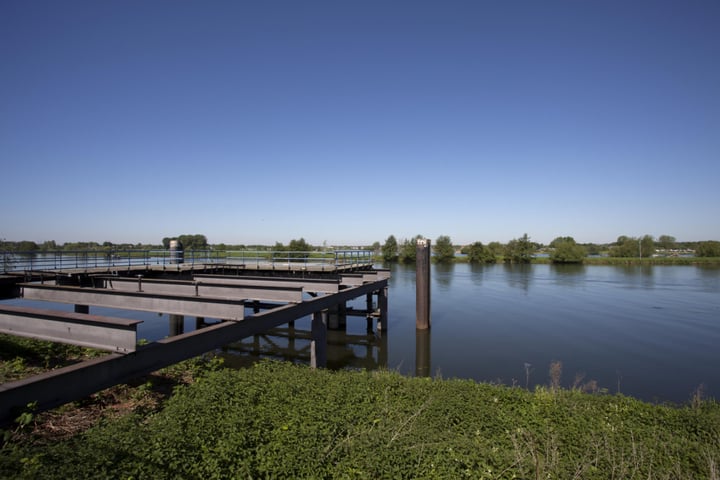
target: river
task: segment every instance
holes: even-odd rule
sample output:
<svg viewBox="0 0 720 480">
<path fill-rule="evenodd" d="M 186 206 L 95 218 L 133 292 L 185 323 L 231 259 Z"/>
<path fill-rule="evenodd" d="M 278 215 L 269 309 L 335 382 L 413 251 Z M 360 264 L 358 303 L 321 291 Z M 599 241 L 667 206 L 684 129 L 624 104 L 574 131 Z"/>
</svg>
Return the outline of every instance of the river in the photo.
<svg viewBox="0 0 720 480">
<path fill-rule="evenodd" d="M 392 265 L 389 292 L 389 319 L 386 333 L 368 332 L 364 317 L 348 317 L 346 332 L 329 332 L 328 364 L 332 368 L 390 368 L 405 374 L 449 378 L 458 377 L 530 388 L 549 384 L 550 363 L 562 363 L 561 385 L 567 387 L 594 381 L 599 389 L 612 393 L 621 393 L 656 402 L 687 402 L 701 384 L 706 396 L 720 399 L 720 267 L 668 266 L 630 266 L 472 265 L 462 263 L 431 266 L 431 329 L 426 335 L 415 330 L 415 266 Z M 270 335 L 250 338 L 224 349 L 223 354 L 229 364 L 243 366 L 260 356 L 304 362 L 309 358 L 309 319 L 297 320 L 295 330 L 281 329 Z M 93 308 L 91 313 L 141 319 L 139 337 L 154 341 L 168 334 L 168 316 L 111 309 Z M 186 318 L 185 331 L 194 329 L 194 319 Z M 4 301 L 13 304 L 29 304 L 25 300 L 18 299 Z M 365 308 L 364 300 L 350 304 L 357 309 Z M 72 310 L 72 305 L 52 305 L 64 310 Z"/>
</svg>

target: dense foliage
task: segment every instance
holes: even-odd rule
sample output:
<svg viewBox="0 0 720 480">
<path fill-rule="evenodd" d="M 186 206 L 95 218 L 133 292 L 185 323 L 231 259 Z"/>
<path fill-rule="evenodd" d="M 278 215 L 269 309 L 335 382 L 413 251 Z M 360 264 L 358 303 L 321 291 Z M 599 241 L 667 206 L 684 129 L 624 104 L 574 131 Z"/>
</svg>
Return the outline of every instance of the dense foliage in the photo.
<svg viewBox="0 0 720 480">
<path fill-rule="evenodd" d="M 583 259 L 587 256 L 587 252 L 583 246 L 577 244 L 572 237 L 558 237 L 551 242 L 550 246 L 552 249 L 550 256 L 553 263 L 582 263 Z"/>
<path fill-rule="evenodd" d="M 215 371 L 191 386 L 178 388 L 161 412 L 149 417 L 128 416 L 107 422 L 71 440 L 45 445 L 5 443 L 0 456 L 0 473 L 3 478 L 201 478 L 205 479 L 236 478 L 561 478 L 605 479 L 612 478 L 715 478 L 720 466 L 720 404 L 702 401 L 686 407 L 657 406 L 619 395 L 582 394 L 578 391 L 543 388 L 530 393 L 524 389 L 480 384 L 471 381 L 407 378 L 393 372 L 333 372 L 294 365 L 267 362 L 248 369 Z"/>
<path fill-rule="evenodd" d="M 515 263 L 530 263 L 532 260 L 534 252 L 537 250 L 538 246 L 529 240 L 531 239 L 526 232 L 521 238 L 512 240 L 505 246 L 504 258 L 506 262 Z"/>
<path fill-rule="evenodd" d="M 610 247 L 609 254 L 612 257 L 640 257 L 638 258 L 651 257 L 655 252 L 655 243 L 653 237 L 649 235 L 646 235 L 642 237 L 637 237 L 619 236 L 614 246 Z"/>
<path fill-rule="evenodd" d="M 399 261 L 403 263 L 415 263 L 416 259 L 417 244 L 417 240 L 423 238 L 422 235 L 417 235 L 410 239 L 405 239 L 402 243 L 399 250 Z"/>
<path fill-rule="evenodd" d="M 700 257 L 720 257 L 720 241 L 704 241 L 699 243 L 696 251 L 696 255 Z"/>
<path fill-rule="evenodd" d="M 201 234 L 184 234 L 179 236 L 175 238 L 181 243 L 184 250 L 205 250 L 208 248 L 208 244 L 206 236 Z M 170 244 L 171 238 L 166 237 L 162 239 L 163 248 L 168 249 Z"/>
<path fill-rule="evenodd" d="M 398 244 L 396 239 L 394 235 L 390 235 L 386 240 L 381 249 L 382 253 L 382 258 L 384 262 L 392 262 L 398 260 Z"/>
<path fill-rule="evenodd" d="M 490 248 L 483 245 L 482 242 L 475 242 L 471 245 L 462 251 L 467 254 L 469 263 L 496 263 L 496 256 Z"/>
<path fill-rule="evenodd" d="M 450 262 L 454 259 L 455 255 L 455 249 L 453 245 L 450 237 L 445 235 L 440 235 L 435 241 L 434 245 L 432 245 L 432 249 L 434 256 L 434 261 L 441 263 L 445 263 Z"/>
</svg>

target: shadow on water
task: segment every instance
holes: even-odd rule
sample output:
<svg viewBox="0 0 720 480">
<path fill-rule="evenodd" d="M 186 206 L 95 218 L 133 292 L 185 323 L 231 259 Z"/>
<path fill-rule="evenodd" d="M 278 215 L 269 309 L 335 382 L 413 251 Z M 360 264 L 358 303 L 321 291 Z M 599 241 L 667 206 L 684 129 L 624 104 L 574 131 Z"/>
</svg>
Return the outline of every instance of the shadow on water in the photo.
<svg viewBox="0 0 720 480">
<path fill-rule="evenodd" d="M 270 359 L 309 364 L 311 357 L 311 330 L 303 325 L 299 328 L 291 327 L 274 328 L 261 335 L 257 335 L 226 345 L 219 354 L 228 366 L 237 367 L 249 366 L 261 359 Z M 387 367 L 388 359 L 388 336 L 379 332 L 353 332 L 342 330 L 327 330 L 327 369 L 362 369 L 373 370 Z M 364 322 L 361 318 L 354 322 Z"/>
</svg>

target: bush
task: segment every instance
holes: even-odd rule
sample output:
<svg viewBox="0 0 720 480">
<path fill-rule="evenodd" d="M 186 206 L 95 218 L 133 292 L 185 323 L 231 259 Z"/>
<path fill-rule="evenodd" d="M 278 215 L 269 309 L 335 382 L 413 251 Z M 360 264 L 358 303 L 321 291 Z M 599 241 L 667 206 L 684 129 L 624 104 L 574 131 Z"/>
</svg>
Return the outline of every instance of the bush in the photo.
<svg viewBox="0 0 720 480">
<path fill-rule="evenodd" d="M 244 370 L 213 371 L 193 385 L 179 389 L 159 414 L 146 418 L 129 416 L 105 423 L 68 442 L 47 445 L 6 445 L 0 456 L 0 473 L 5 478 L 492 478 L 607 478 L 612 471 L 616 478 L 708 478 L 720 463 L 720 404 L 697 401 L 694 407 L 657 406 L 619 395 L 587 395 L 574 390 L 540 388 L 534 392 L 461 380 L 434 380 L 423 378 L 406 378 L 391 372 L 333 372 L 289 364 L 266 362 Z"/>
</svg>

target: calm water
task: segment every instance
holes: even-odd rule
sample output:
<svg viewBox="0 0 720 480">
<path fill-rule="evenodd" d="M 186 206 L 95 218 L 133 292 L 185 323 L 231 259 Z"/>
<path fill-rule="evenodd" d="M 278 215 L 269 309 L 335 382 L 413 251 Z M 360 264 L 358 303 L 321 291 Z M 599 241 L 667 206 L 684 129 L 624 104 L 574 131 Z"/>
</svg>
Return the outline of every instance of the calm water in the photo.
<svg viewBox="0 0 720 480">
<path fill-rule="evenodd" d="M 562 385 L 571 387 L 577 375 L 584 374 L 584 381 L 595 380 L 601 388 L 653 401 L 686 402 L 701 383 L 707 395 L 720 399 L 720 268 L 673 266 L 570 266 L 534 265 L 522 266 L 432 265 L 432 327 L 428 335 L 415 334 L 415 266 L 393 265 L 389 293 L 389 330 L 380 336 L 367 331 L 364 317 L 348 317 L 347 332 L 329 332 L 328 362 L 331 368 L 376 368 L 382 365 L 405 374 L 468 378 L 522 386 L 549 383 L 549 364 L 557 360 L 563 363 Z M 224 354 L 229 364 L 246 365 L 258 356 L 308 361 L 310 318 L 298 320 L 295 329 L 280 329 L 269 335 L 250 338 L 226 348 Z M 139 329 L 139 337 L 154 340 L 170 334 L 169 316 L 112 309 L 91 308 L 91 313 L 144 320 Z M 32 304 L 72 311 L 73 305 Z M 195 328 L 194 319 L 185 319 L 185 332 Z M 358 309 L 365 308 L 364 299 L 350 304 Z M 10 300 L 3 303 L 31 304 L 23 300 Z"/>
<path fill-rule="evenodd" d="M 522 385 L 526 384 L 526 363 L 530 364 L 528 384 L 548 384 L 549 364 L 556 359 L 563 364 L 563 384 L 571 387 L 577 374 L 585 374 L 585 381 L 596 380 L 601 388 L 650 400 L 685 402 L 701 383 L 710 396 L 720 399 L 720 269 L 676 266 L 565 266 L 539 265 L 517 266 L 476 266 L 458 264 L 446 266 L 433 265 L 432 274 L 432 329 L 430 335 L 430 373 L 450 377 L 460 377 Z M 394 269 L 391 290 L 389 365 L 410 373 L 407 363 L 415 362 L 412 342 L 399 342 L 396 336 L 414 336 L 414 269 L 399 266 Z"/>
</svg>

